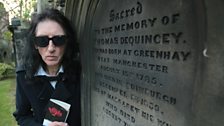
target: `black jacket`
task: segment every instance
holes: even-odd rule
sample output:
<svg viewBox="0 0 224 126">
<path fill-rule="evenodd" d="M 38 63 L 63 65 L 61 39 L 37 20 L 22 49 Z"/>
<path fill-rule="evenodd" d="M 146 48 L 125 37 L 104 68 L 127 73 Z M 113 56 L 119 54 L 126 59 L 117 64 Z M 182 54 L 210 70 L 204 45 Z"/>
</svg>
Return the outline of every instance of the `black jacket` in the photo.
<svg viewBox="0 0 224 126">
<path fill-rule="evenodd" d="M 46 109 L 46 105 L 48 104 L 50 98 L 54 98 L 68 103 L 71 104 L 71 107 L 69 115 L 67 119 L 67 123 L 71 126 L 81 126 L 81 117 L 80 84 L 80 78 L 74 75 L 72 76 L 67 76 L 63 75 L 59 81 L 57 82 L 55 90 L 52 86 L 49 81 L 43 78 L 39 77 L 35 77 L 32 79 L 26 79 L 26 72 L 23 70 L 19 70 L 18 72 L 17 70 L 17 75 L 16 82 L 17 80 L 16 95 L 16 110 L 13 114 L 15 117 L 17 121 L 20 126 L 42 126 L 43 121 L 45 114 Z"/>
</svg>

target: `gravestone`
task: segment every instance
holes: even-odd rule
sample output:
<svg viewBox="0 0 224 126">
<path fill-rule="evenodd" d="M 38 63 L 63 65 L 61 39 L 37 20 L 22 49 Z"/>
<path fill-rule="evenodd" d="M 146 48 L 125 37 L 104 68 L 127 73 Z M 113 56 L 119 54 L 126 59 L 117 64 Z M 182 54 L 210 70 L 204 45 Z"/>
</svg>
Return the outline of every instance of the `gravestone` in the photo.
<svg viewBox="0 0 224 126">
<path fill-rule="evenodd" d="M 93 21 L 92 31 L 95 32 L 93 39 L 94 44 L 95 70 L 92 71 L 95 76 L 92 88 L 92 122 L 93 126 L 104 125 L 110 124 L 112 126 L 118 125 L 125 126 L 144 126 L 148 125 L 157 126 L 189 126 L 188 120 L 192 120 L 191 110 L 194 91 L 194 84 L 197 71 L 197 62 L 198 58 L 197 49 L 200 49 L 198 38 L 197 24 L 195 22 L 197 16 L 193 14 L 193 3 L 188 2 L 182 3 L 181 7 L 177 6 L 181 3 L 177 1 L 130 1 L 115 1 L 111 2 L 103 1 L 98 4 Z M 117 3 L 120 3 L 119 8 Z"/>
<path fill-rule="evenodd" d="M 16 54 L 15 53 L 16 62 L 16 66 L 21 66 L 23 63 L 24 54 L 25 44 L 27 40 L 26 38 L 27 34 L 27 30 L 29 30 L 25 28 L 22 28 L 14 30 L 14 39 Z"/>
<path fill-rule="evenodd" d="M 224 110 L 223 108 L 224 102 L 223 83 L 224 71 L 223 52 L 224 43 L 222 43 L 224 30 L 223 8 L 224 4 L 221 0 L 210 1 L 206 0 L 138 0 L 115 0 L 111 1 L 107 0 L 88 0 L 80 2 L 67 1 L 67 14 L 72 20 L 77 30 L 79 41 L 81 45 L 81 56 L 83 68 L 82 83 L 82 88 L 83 126 L 218 126 L 223 125 Z M 76 13 L 71 13 L 74 8 L 79 8 Z"/>
</svg>

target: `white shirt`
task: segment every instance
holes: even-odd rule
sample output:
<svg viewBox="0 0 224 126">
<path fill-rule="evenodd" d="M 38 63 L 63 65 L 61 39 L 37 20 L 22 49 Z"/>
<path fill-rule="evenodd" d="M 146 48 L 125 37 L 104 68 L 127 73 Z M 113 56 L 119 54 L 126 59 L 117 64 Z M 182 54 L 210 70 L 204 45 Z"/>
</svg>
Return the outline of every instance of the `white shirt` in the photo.
<svg viewBox="0 0 224 126">
<path fill-rule="evenodd" d="M 46 73 L 42 66 L 40 66 L 34 76 L 50 76 L 50 75 Z M 64 70 L 62 65 L 57 73 L 57 75 L 60 73 L 64 73 Z M 54 89 L 55 89 L 55 88 L 57 81 L 50 81 L 51 84 Z"/>
</svg>

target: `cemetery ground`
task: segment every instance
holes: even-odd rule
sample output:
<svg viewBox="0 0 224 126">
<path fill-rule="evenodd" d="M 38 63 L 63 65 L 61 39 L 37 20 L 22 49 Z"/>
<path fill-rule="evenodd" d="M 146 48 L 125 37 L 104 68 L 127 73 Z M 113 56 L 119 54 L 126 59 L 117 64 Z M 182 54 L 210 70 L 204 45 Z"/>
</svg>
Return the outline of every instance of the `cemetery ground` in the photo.
<svg viewBox="0 0 224 126">
<path fill-rule="evenodd" d="M 15 77 L 11 77 L 6 79 L 0 80 L 0 121 L 0 126 L 15 126 L 17 125 L 14 118 L 12 114 L 15 110 L 15 87 L 16 89 Z"/>
</svg>

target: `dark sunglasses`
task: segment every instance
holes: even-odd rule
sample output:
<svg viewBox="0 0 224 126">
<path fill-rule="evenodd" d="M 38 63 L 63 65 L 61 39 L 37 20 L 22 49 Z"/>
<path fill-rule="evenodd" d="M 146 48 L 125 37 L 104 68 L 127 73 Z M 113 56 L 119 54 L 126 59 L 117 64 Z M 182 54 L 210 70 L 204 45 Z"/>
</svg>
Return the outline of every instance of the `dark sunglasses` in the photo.
<svg viewBox="0 0 224 126">
<path fill-rule="evenodd" d="M 58 36 L 54 36 L 50 38 L 47 36 L 36 36 L 35 39 L 35 44 L 40 47 L 45 47 L 49 45 L 49 41 L 52 40 L 53 44 L 56 46 L 61 46 L 65 44 L 66 42 L 67 37 L 64 35 L 56 35 Z"/>
</svg>

